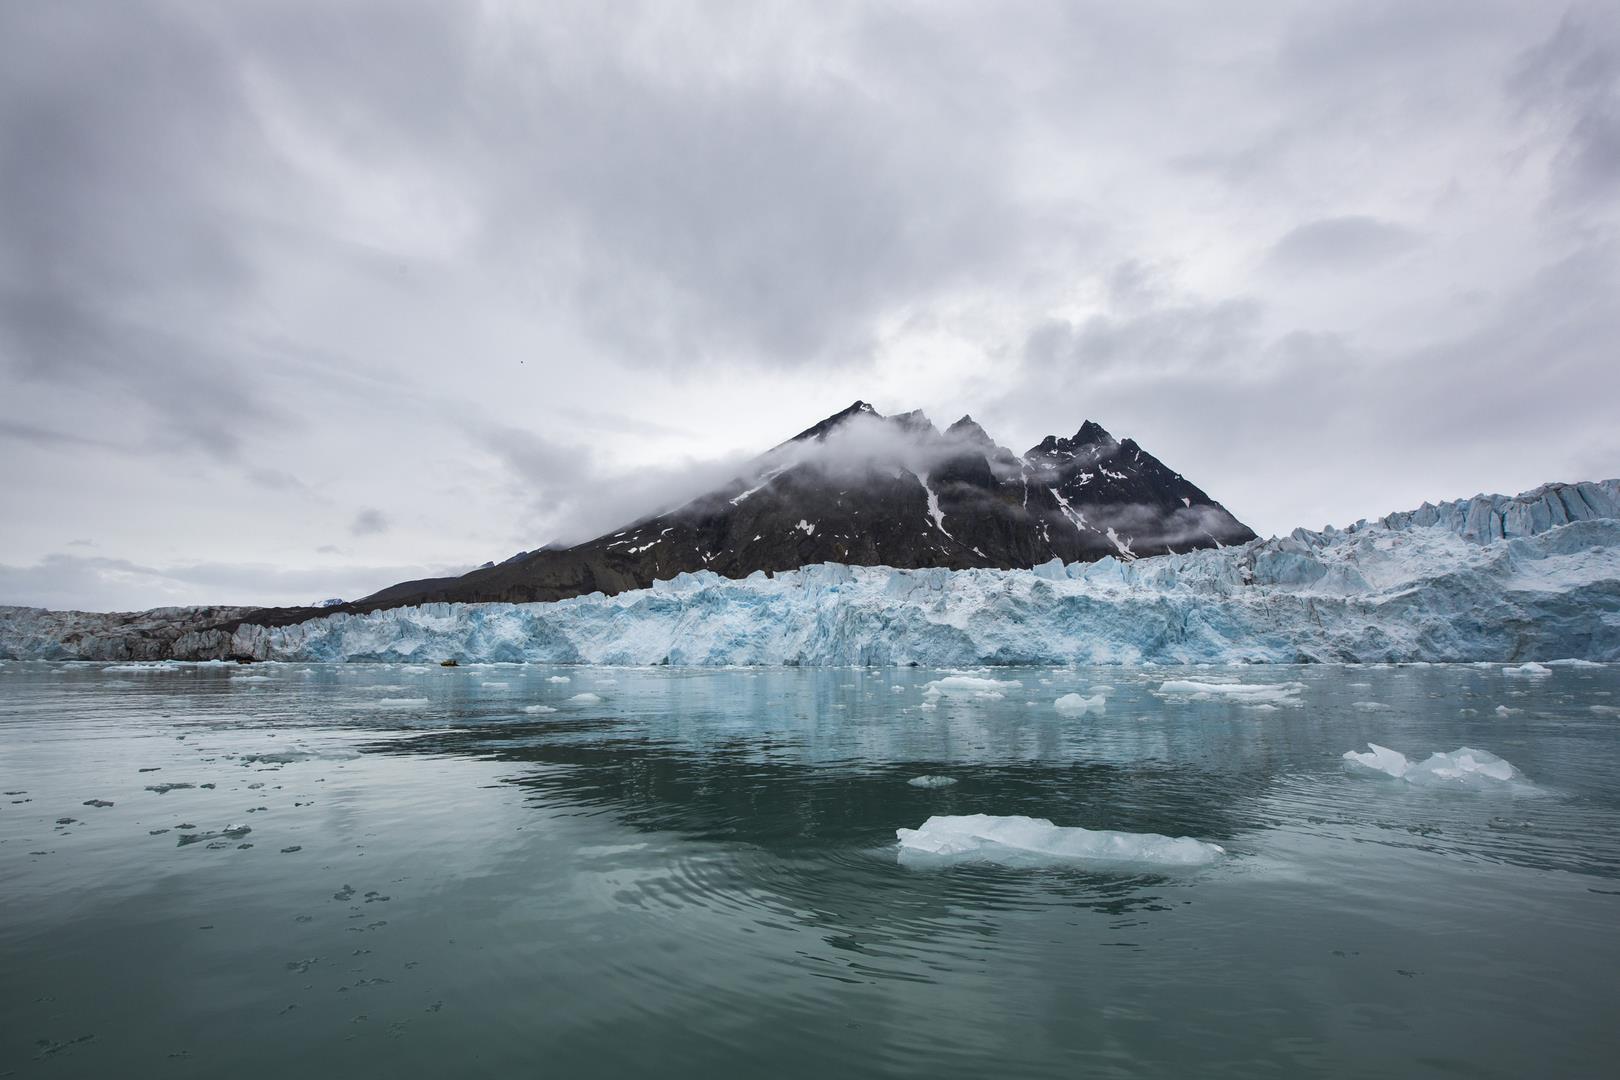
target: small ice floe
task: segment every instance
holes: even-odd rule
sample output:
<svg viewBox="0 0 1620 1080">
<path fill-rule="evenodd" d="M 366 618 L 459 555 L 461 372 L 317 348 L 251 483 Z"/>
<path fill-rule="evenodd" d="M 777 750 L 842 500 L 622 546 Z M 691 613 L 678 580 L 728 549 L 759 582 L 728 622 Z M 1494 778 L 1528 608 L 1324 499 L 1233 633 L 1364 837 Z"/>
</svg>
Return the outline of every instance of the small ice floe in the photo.
<svg viewBox="0 0 1620 1080">
<path fill-rule="evenodd" d="M 1013 680 L 1000 680 L 971 676 L 954 675 L 928 682 L 923 689 L 924 696 L 935 698 L 943 696 L 963 697 L 993 700 L 1004 698 L 1004 691 L 1021 688 L 1021 683 Z"/>
<path fill-rule="evenodd" d="M 1365 712 L 1377 712 L 1389 710 L 1390 706 L 1384 703 L 1369 700 L 1367 701 L 1357 701 L 1352 703 L 1352 708 Z"/>
<path fill-rule="evenodd" d="M 901 693 L 905 692 L 905 687 L 901 685 L 891 685 L 891 691 L 897 693 Z"/>
<path fill-rule="evenodd" d="M 599 703 L 603 700 L 599 695 L 589 692 L 583 692 L 574 695 L 568 699 L 572 702 L 580 704 L 590 704 Z"/>
<path fill-rule="evenodd" d="M 908 779 L 907 784 L 914 787 L 923 788 L 941 788 L 951 786 L 958 783 L 956 778 L 940 775 L 922 775 Z"/>
<path fill-rule="evenodd" d="M 1603 668 L 1605 664 L 1578 658 L 1562 658 L 1548 661 L 1546 666 L 1553 667 L 1590 668 Z"/>
<path fill-rule="evenodd" d="M 271 678 L 263 675 L 252 674 L 250 675 L 230 675 L 230 681 L 240 683 L 263 683 L 271 681 Z"/>
<path fill-rule="evenodd" d="M 532 704 L 524 707 L 524 713 L 535 714 L 553 713 L 558 710 L 554 707 L 542 704 Z"/>
<path fill-rule="evenodd" d="M 1305 684 L 1298 682 L 1274 683 L 1228 683 L 1200 680 L 1172 680 L 1161 683 L 1158 694 L 1198 701 L 1223 700 L 1251 706 L 1269 705 L 1283 707 L 1299 707 L 1302 703 L 1298 696 L 1305 688 Z"/>
<path fill-rule="evenodd" d="M 1520 711 L 1509 707 L 1505 705 L 1497 705 L 1494 711 L 1498 716 L 1506 717 L 1514 714 Z"/>
<path fill-rule="evenodd" d="M 422 675 L 431 673 L 432 669 L 425 665 L 406 665 L 399 668 L 401 674 Z"/>
<path fill-rule="evenodd" d="M 1594 704 L 1589 706 L 1590 711 L 1597 714 L 1613 715 L 1620 714 L 1620 706 L 1614 706 L 1598 704 Z"/>
<path fill-rule="evenodd" d="M 412 709 L 424 707 L 429 704 L 429 698 L 384 698 L 378 700 L 353 704 L 350 708 L 363 709 Z"/>
<path fill-rule="evenodd" d="M 1226 853 L 1222 846 L 1190 838 L 1058 826 L 1046 819 L 978 814 L 957 816 L 932 816 L 918 829 L 897 829 L 901 860 L 925 865 L 941 862 L 986 862 L 1012 866 L 1046 865 L 1073 861 L 1097 861 L 1185 866 L 1209 864 Z"/>
<path fill-rule="evenodd" d="M 1486 787 L 1523 780 L 1522 774 L 1507 761 L 1486 751 L 1463 747 L 1449 753 L 1435 752 L 1423 761 L 1414 762 L 1398 751 L 1369 742 L 1369 752 L 1348 751 L 1343 756 L 1347 769 L 1354 772 L 1372 772 L 1403 780 L 1410 784 L 1422 786 L 1453 786 Z"/>
<path fill-rule="evenodd" d="M 180 670 L 179 665 L 173 662 L 165 662 L 114 664 L 99 669 L 104 673 L 143 673 L 147 674 L 164 673 L 171 673 Z"/>
<path fill-rule="evenodd" d="M 483 681 L 480 686 L 485 689 L 504 690 L 510 688 L 510 683 L 505 681 Z"/>
<path fill-rule="evenodd" d="M 555 675 L 547 678 L 546 682 L 560 684 L 570 683 L 572 677 L 559 675 Z"/>
<path fill-rule="evenodd" d="M 1522 677 L 1536 677 L 1549 676 L 1552 672 L 1550 668 L 1539 663 L 1531 662 L 1515 667 L 1504 667 L 1502 673 L 1507 676 Z"/>
<path fill-rule="evenodd" d="M 1060 697 L 1054 702 L 1053 706 L 1058 712 L 1070 715 L 1083 715 L 1090 711 L 1103 712 L 1106 705 L 1106 699 L 1103 694 L 1098 693 L 1088 697 L 1075 693 L 1070 693 Z"/>
</svg>

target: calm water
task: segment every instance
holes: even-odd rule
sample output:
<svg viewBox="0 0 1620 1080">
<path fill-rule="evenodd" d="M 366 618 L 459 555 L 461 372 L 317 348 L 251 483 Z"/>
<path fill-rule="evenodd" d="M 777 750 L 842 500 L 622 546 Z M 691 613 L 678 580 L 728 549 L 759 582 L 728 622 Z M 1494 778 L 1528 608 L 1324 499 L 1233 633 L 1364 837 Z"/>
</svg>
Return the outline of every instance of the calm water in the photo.
<svg viewBox="0 0 1620 1080">
<path fill-rule="evenodd" d="M 922 709 L 926 670 L 719 671 L 263 665 L 138 674 L 85 665 L 7 663 L 0 677 L 0 1076 L 354 1076 L 1614 1076 L 1620 1019 L 1620 669 L 1562 669 L 1536 680 L 1475 668 L 1004 671 L 1023 685 L 1000 699 L 946 699 Z M 1206 869 L 903 865 L 893 835 L 935 814 L 980 812 L 1214 840 L 1232 854 Z M 1339 755 L 1372 740 L 1416 756 L 1469 744 L 1505 756 L 1534 783 L 1499 791 L 1433 791 L 1343 772 Z M 1171 678 L 1303 681 L 1302 706 L 1268 711 L 1155 694 Z M 1105 712 L 1062 716 L 1054 698 L 1109 685 Z M 905 782 L 926 772 L 960 781 L 932 791 Z"/>
</svg>

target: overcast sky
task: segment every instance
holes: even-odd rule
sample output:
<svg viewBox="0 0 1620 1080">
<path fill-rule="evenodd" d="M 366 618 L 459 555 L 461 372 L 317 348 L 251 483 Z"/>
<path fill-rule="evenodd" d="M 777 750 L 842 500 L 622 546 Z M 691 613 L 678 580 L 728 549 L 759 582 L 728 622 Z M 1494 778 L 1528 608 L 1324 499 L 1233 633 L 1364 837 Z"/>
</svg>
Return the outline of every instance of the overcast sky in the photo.
<svg viewBox="0 0 1620 1080">
<path fill-rule="evenodd" d="M 612 526 L 861 398 L 888 412 L 924 408 L 941 426 L 968 412 L 1015 451 L 1092 419 L 1143 444 L 1263 534 L 1350 521 L 1434 500 L 1620 474 L 1620 8 L 1480 0 L 1317 3 L 628 3 L 94 2 L 0 5 L 0 602 L 120 609 L 189 602 L 292 603 L 344 596 Z"/>
</svg>

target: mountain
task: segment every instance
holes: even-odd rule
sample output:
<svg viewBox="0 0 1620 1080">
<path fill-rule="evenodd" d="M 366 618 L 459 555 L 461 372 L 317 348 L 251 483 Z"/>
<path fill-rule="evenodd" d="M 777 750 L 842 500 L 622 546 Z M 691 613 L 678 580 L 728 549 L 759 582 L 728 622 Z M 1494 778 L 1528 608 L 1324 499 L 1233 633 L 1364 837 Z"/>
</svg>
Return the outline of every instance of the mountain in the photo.
<svg viewBox="0 0 1620 1080">
<path fill-rule="evenodd" d="M 1048 437 L 1021 457 L 998 445 L 967 415 L 942 432 L 920 411 L 885 417 L 860 400 L 761 455 L 730 484 L 608 535 L 566 548 L 543 548 L 461 576 L 400 583 L 345 606 L 353 612 L 428 602 L 550 601 L 599 591 L 610 595 L 702 569 L 734 579 L 824 562 L 898 567 L 1027 568 L 1055 558 L 1068 562 L 1134 557 L 1248 542 L 1256 535 L 1206 494 L 1128 439 L 1120 441 L 1089 420 L 1071 438 Z"/>
</svg>

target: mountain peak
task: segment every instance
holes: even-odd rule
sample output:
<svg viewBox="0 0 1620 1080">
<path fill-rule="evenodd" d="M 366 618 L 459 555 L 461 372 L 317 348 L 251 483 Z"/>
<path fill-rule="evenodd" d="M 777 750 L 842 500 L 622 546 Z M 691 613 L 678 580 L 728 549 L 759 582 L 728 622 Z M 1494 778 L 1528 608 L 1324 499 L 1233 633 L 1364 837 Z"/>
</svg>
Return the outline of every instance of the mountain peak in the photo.
<svg viewBox="0 0 1620 1080">
<path fill-rule="evenodd" d="M 964 414 L 961 418 L 950 425 L 945 434 L 959 437 L 966 441 L 988 445 L 994 445 L 987 432 L 968 414 Z"/>
<path fill-rule="evenodd" d="M 856 416 L 867 415 L 880 420 L 884 417 L 871 405 L 861 400 L 857 400 L 849 406 L 826 418 L 790 439 L 788 443 L 822 439 L 829 432 Z"/>
<path fill-rule="evenodd" d="M 1110 445 L 1116 442 L 1113 436 L 1099 424 L 1088 419 L 1084 421 L 1072 440 L 1073 445 Z"/>
</svg>

